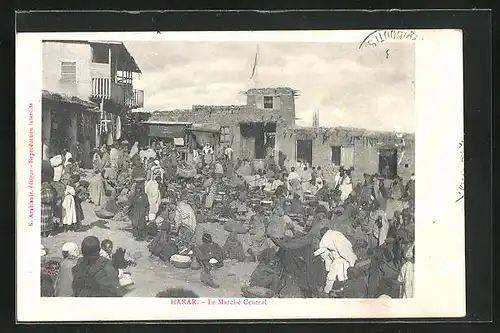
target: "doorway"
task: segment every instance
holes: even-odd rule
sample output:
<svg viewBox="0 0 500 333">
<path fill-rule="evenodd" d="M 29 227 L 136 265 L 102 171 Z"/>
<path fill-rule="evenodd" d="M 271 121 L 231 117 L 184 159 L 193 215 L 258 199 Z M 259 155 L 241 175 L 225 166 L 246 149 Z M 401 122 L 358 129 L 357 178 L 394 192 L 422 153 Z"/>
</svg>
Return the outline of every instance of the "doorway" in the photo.
<svg viewBox="0 0 500 333">
<path fill-rule="evenodd" d="M 379 149 L 379 174 L 388 179 L 394 179 L 397 175 L 397 149 Z"/>
<path fill-rule="evenodd" d="M 301 160 L 306 161 L 311 165 L 312 165 L 312 140 L 297 140 L 296 145 L 296 151 L 297 161 Z"/>
</svg>

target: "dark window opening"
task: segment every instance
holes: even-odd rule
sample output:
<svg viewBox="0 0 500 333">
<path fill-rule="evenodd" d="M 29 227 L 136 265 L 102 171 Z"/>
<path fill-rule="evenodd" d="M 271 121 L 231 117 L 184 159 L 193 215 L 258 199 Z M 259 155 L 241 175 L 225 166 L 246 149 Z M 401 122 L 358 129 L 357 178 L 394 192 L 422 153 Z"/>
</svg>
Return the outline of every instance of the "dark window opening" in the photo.
<svg viewBox="0 0 500 333">
<path fill-rule="evenodd" d="M 297 160 L 307 161 L 311 166 L 312 164 L 312 140 L 297 140 L 296 147 L 297 151 L 296 156 L 297 156 Z"/>
<path fill-rule="evenodd" d="M 92 47 L 92 62 L 94 63 L 109 64 L 109 51 L 108 47 L 101 46 L 97 46 L 97 45 Z"/>
<path fill-rule="evenodd" d="M 228 143 L 231 142 L 231 131 L 230 127 L 224 126 L 222 126 L 221 129 L 220 138 L 220 142 L 224 143 Z"/>
<path fill-rule="evenodd" d="M 397 175 L 397 159 L 398 155 L 397 153 L 397 149 L 379 149 L 379 174 L 388 179 L 394 179 Z"/>
<path fill-rule="evenodd" d="M 254 137 L 255 141 L 254 146 L 255 155 L 254 155 L 256 159 L 264 159 L 268 153 L 270 149 L 274 149 L 276 127 L 276 123 L 241 123 L 240 126 L 241 133 L 244 138 Z"/>
<path fill-rule="evenodd" d="M 60 81 L 66 83 L 76 83 L 76 75 L 77 77 L 76 68 L 76 62 L 61 62 L 61 74 Z"/>
<path fill-rule="evenodd" d="M 274 99 L 273 96 L 264 96 L 263 100 L 264 104 L 264 108 L 267 109 L 273 109 L 273 104 Z"/>
<path fill-rule="evenodd" d="M 332 154 L 331 158 L 331 162 L 338 166 L 341 165 L 341 146 L 331 146 L 331 154 Z"/>
</svg>

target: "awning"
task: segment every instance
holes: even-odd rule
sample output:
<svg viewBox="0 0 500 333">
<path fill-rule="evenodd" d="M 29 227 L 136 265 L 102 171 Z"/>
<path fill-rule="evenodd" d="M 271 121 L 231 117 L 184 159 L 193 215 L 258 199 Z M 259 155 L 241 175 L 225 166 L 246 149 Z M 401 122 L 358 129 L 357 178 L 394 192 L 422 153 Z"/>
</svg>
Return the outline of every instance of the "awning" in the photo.
<svg viewBox="0 0 500 333">
<path fill-rule="evenodd" d="M 185 131 L 186 127 L 184 126 L 169 126 L 153 125 L 149 125 L 149 136 L 152 137 L 173 138 L 184 138 L 185 134 Z"/>
</svg>

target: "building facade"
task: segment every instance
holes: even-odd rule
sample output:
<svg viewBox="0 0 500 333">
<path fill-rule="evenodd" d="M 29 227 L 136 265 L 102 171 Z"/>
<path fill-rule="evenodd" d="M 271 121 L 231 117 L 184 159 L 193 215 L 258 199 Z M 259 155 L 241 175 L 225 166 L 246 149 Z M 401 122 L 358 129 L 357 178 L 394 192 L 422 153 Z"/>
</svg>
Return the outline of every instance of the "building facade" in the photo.
<svg viewBox="0 0 500 333">
<path fill-rule="evenodd" d="M 295 100 L 299 92 L 290 88 L 266 88 L 262 89 L 251 89 L 245 92 L 247 99 L 246 105 L 217 106 L 206 106 L 196 105 L 189 109 L 153 112 L 149 120 L 149 124 L 154 124 L 158 129 L 150 128 L 150 136 L 161 132 L 162 122 L 172 127 L 172 122 L 186 122 L 190 127 L 201 126 L 212 128 L 210 136 L 205 135 L 205 140 L 197 140 L 203 142 L 209 140 L 221 149 L 229 145 L 237 158 L 263 159 L 271 148 L 276 152 L 281 151 L 292 163 L 300 160 L 307 161 L 313 166 L 324 166 L 332 163 L 346 167 L 354 167 L 358 177 L 364 173 L 373 174 L 377 173 L 392 178 L 397 175 L 407 179 L 415 172 L 414 157 L 415 153 L 414 144 L 415 139 L 414 134 L 370 131 L 362 129 L 338 127 L 329 128 L 321 127 L 317 124 L 313 127 L 296 127 Z M 187 143 L 197 141 L 195 136 L 188 137 Z M 218 134 L 216 138 L 212 137 L 214 133 Z"/>
<path fill-rule="evenodd" d="M 190 109 L 167 111 L 159 111 L 152 113 L 149 122 L 189 122 L 209 129 L 204 131 L 199 129 L 191 131 L 196 137 L 196 133 L 212 133 L 219 132 L 219 137 L 216 144 L 220 149 L 228 145 L 233 149 L 235 156 L 242 158 L 257 159 L 264 159 L 270 148 L 281 151 L 288 156 L 293 156 L 294 150 L 294 144 L 284 139 L 285 130 L 295 126 L 295 99 L 299 92 L 289 88 L 266 88 L 264 89 L 251 89 L 243 93 L 247 96 L 247 103 L 243 105 L 215 106 L 195 105 Z M 197 134 L 200 138 L 207 135 Z"/>
<path fill-rule="evenodd" d="M 75 152 L 77 141 L 83 151 L 82 161 L 88 166 L 92 148 L 99 146 L 105 143 L 109 144 L 121 138 L 121 116 L 133 109 L 143 107 L 144 99 L 144 92 L 133 88 L 133 73 L 141 73 L 137 64 L 124 45 L 120 42 L 51 40 L 43 42 L 42 140 L 49 143 L 55 152 L 65 149 Z"/>
</svg>

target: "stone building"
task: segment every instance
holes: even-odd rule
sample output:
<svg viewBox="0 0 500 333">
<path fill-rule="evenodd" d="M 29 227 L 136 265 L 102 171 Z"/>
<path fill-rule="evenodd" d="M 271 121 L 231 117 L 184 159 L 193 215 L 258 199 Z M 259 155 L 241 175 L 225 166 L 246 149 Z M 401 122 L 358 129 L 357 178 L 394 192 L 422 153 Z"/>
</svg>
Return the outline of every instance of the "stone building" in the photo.
<svg viewBox="0 0 500 333">
<path fill-rule="evenodd" d="M 415 172 L 414 157 L 414 134 L 370 131 L 362 129 L 339 127 L 296 127 L 295 99 L 300 93 L 290 88 L 265 88 L 246 90 L 247 101 L 246 105 L 216 106 L 195 105 L 190 109 L 153 112 L 147 124 L 150 128 L 150 136 L 157 136 L 162 132 L 167 133 L 173 131 L 168 126 L 184 126 L 184 133 L 192 133 L 184 136 L 187 152 L 193 142 L 211 142 L 217 147 L 231 146 L 236 157 L 263 160 L 270 147 L 285 154 L 290 161 L 304 160 L 315 166 L 324 166 L 331 163 L 348 167 L 354 166 L 358 177 L 364 173 L 373 174 L 377 173 L 386 175 L 390 178 L 399 175 L 406 179 Z M 199 128 L 206 128 L 205 132 Z"/>
<path fill-rule="evenodd" d="M 121 116 L 133 109 L 143 107 L 144 99 L 144 92 L 133 88 L 133 73 L 142 73 L 137 64 L 123 43 L 107 41 L 63 40 L 48 40 L 43 42 L 43 52 L 42 69 L 43 73 L 42 94 L 42 139 L 50 144 L 55 152 L 65 149 L 74 152 L 77 141 L 83 151 L 82 161 L 87 167 L 91 165 L 90 161 L 91 149 L 104 143 L 109 143 L 121 138 Z"/>
<path fill-rule="evenodd" d="M 193 123 L 194 127 L 218 127 L 215 132 L 219 132 L 219 136 L 214 143 L 220 147 L 228 145 L 233 148 L 235 156 L 243 158 L 256 159 L 264 159 L 269 148 L 281 151 L 288 156 L 294 156 L 294 143 L 284 139 L 285 129 L 295 127 L 295 99 L 299 92 L 289 88 L 266 88 L 264 89 L 251 89 L 243 93 L 247 96 L 247 103 L 243 105 L 215 106 L 194 105 L 192 109 L 154 112 L 146 123 L 150 128 L 150 133 L 162 132 L 155 126 L 167 126 L 171 122 L 184 122 Z M 197 136 L 201 138 L 206 137 L 200 133 L 213 133 L 214 131 L 191 130 L 191 132 L 198 132 Z"/>
</svg>

